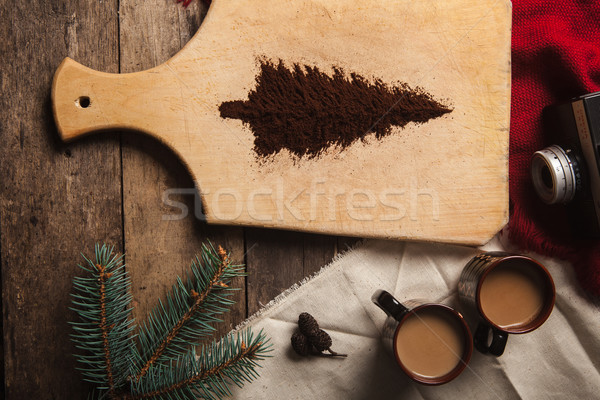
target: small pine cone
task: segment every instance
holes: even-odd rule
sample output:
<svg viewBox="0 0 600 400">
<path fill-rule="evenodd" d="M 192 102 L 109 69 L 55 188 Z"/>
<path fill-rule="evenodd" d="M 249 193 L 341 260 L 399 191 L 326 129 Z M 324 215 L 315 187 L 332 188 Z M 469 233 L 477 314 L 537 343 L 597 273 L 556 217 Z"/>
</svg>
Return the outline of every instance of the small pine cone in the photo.
<svg viewBox="0 0 600 400">
<path fill-rule="evenodd" d="M 299 315 L 298 324 L 300 330 L 304 335 L 308 337 L 316 335 L 319 333 L 319 326 L 315 318 L 307 312 L 304 312 Z"/>
<path fill-rule="evenodd" d="M 309 336 L 309 340 L 312 345 L 320 352 L 330 349 L 332 344 L 332 340 L 329 334 L 323 330 L 321 328 L 316 335 Z"/>
<path fill-rule="evenodd" d="M 302 356 L 306 356 L 310 354 L 312 346 L 308 339 L 305 335 L 300 332 L 296 332 L 291 336 L 291 341 L 292 347 L 297 354 Z"/>
</svg>

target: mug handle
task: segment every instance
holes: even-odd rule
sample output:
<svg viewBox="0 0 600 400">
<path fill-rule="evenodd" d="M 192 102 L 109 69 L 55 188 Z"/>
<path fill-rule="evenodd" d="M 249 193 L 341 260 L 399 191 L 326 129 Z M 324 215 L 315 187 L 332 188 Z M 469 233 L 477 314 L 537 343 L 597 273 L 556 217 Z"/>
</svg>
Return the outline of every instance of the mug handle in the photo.
<svg viewBox="0 0 600 400">
<path fill-rule="evenodd" d="M 483 322 L 479 322 L 474 337 L 474 345 L 477 350 L 484 354 L 489 353 L 498 357 L 502 355 L 505 349 L 508 337 L 507 333 L 494 328 Z M 491 329 L 492 335 L 492 341 L 488 346 L 488 336 Z"/>
<path fill-rule="evenodd" d="M 410 311 L 388 292 L 383 290 L 377 290 L 371 298 L 374 304 L 381 308 L 387 315 L 393 317 L 396 321 L 400 322 L 404 315 Z"/>
</svg>

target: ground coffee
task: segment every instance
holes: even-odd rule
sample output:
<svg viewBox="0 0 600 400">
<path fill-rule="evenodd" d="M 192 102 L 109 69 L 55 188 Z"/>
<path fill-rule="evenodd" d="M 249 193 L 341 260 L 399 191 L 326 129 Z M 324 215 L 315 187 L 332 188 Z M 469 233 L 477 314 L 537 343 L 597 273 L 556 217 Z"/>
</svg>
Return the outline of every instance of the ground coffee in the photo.
<svg viewBox="0 0 600 400">
<path fill-rule="evenodd" d="M 343 149 L 372 133 L 379 139 L 391 133 L 391 126 L 403 127 L 410 122 L 423 123 L 451 112 L 450 108 L 436 101 L 428 94 L 419 89 L 412 89 L 406 84 L 390 86 L 379 80 L 371 82 L 356 73 L 346 74 L 341 68 L 334 68 L 331 76 L 321 71 L 316 67 L 295 65 L 289 70 L 281 60 L 277 63 L 262 59 L 260 63 L 260 71 L 256 78 L 256 87 L 249 92 L 248 99 L 224 102 L 219 107 L 221 117 L 239 119 L 250 127 L 255 136 L 254 151 L 261 157 L 267 157 L 285 149 L 299 157 L 313 158 L 332 146 Z"/>
</svg>

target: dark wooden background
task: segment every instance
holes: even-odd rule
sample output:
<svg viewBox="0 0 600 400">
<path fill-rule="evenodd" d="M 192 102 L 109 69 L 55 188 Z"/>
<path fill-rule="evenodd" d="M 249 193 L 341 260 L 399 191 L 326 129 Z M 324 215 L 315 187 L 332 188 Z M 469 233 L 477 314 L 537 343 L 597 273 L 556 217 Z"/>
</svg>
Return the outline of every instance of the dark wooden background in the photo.
<svg viewBox="0 0 600 400">
<path fill-rule="evenodd" d="M 3 354 L 4 395 L 9 399 L 84 399 L 87 389 L 75 367 L 68 323 L 75 316 L 68 310 L 72 277 L 79 273 L 80 251 L 92 255 L 94 243 L 106 241 L 126 253 L 126 262 L 132 278 L 137 319 L 143 318 L 156 301 L 185 269 L 202 242 L 208 238 L 231 251 L 235 261 L 246 263 L 248 276 L 236 282 L 242 289 L 237 296 L 236 307 L 219 327 L 219 334 L 225 333 L 289 286 L 322 267 L 353 239 L 270 230 L 209 226 L 191 216 L 177 221 L 164 221 L 161 216 L 174 212 L 161 201 L 164 191 L 170 188 L 193 188 L 193 183 L 182 164 L 169 150 L 147 137 L 133 134 L 105 133 L 67 144 L 60 142 L 51 114 L 50 89 L 54 72 L 65 55 L 99 71 L 127 73 L 146 69 L 163 62 L 179 51 L 198 29 L 207 10 L 198 0 L 186 9 L 171 0 L 48 0 L 18 1 L 0 0 L 1 133 L 0 166 L 0 257 L 2 272 Z M 180 200 L 193 210 L 194 197 L 183 195 Z"/>
</svg>

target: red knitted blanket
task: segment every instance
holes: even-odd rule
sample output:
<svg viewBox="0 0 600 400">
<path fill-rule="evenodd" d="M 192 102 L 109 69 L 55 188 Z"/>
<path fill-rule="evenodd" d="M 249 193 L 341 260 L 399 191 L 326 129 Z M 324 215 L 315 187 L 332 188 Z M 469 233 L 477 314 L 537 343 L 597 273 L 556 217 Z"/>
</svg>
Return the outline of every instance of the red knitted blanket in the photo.
<svg viewBox="0 0 600 400">
<path fill-rule="evenodd" d="M 518 245 L 525 249 L 571 261 L 582 286 L 594 295 L 600 295 L 600 242 L 594 241 L 576 240 L 571 236 L 565 212 L 559 207 L 546 206 L 535 195 L 529 173 L 529 165 L 533 153 L 549 144 L 544 138 L 544 133 L 541 128 L 541 112 L 545 106 L 566 101 L 573 97 L 600 90 L 600 0 L 513 0 L 512 52 L 512 88 L 509 173 L 510 179 L 510 209 L 509 236 Z M 192 0 L 179 0 L 187 6 Z M 208 6 L 211 0 L 202 0 Z"/>
<path fill-rule="evenodd" d="M 571 261 L 582 286 L 595 295 L 600 295 L 600 243 L 596 241 L 575 240 L 570 234 L 565 212 L 561 207 L 547 206 L 538 199 L 534 192 L 529 174 L 529 165 L 533 153 L 549 144 L 541 127 L 541 113 L 544 106 L 566 101 L 575 96 L 600 90 L 600 2 L 593 0 L 560 0 L 554 1 L 532 0 L 513 0 L 512 60 L 512 89 L 509 168 L 511 213 L 509 224 L 509 237 L 517 244 L 526 249 Z"/>
</svg>

